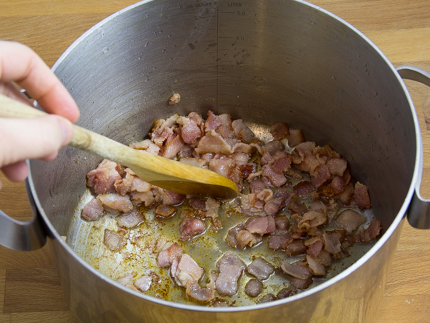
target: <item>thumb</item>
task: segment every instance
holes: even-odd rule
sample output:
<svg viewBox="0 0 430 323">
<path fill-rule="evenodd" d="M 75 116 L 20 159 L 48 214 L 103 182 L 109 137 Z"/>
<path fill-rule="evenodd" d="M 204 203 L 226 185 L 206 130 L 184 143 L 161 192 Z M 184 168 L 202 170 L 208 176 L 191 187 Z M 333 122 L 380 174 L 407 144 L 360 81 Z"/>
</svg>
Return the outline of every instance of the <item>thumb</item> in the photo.
<svg viewBox="0 0 430 323">
<path fill-rule="evenodd" d="M 32 119 L 21 119 L 9 118 L 11 119 L 0 118 L 0 168 L 4 166 L 13 164 L 26 159 L 30 159 L 43 158 L 49 156 L 55 155 L 61 147 L 67 145 L 73 137 L 73 128 L 71 122 L 64 118 L 54 115 L 49 115 Z"/>
</svg>

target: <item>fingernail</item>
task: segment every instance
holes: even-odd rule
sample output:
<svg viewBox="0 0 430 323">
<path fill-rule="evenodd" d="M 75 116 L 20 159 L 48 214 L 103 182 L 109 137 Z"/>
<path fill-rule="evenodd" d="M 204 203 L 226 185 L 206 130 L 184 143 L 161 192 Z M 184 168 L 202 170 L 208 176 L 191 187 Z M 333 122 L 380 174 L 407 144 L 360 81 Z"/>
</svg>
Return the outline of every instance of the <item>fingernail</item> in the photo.
<svg viewBox="0 0 430 323">
<path fill-rule="evenodd" d="M 68 144 L 71 140 L 73 136 L 73 128 L 71 122 L 64 118 L 60 117 L 58 117 L 58 121 L 62 132 L 63 137 L 62 138 L 62 146 L 64 146 Z"/>
</svg>

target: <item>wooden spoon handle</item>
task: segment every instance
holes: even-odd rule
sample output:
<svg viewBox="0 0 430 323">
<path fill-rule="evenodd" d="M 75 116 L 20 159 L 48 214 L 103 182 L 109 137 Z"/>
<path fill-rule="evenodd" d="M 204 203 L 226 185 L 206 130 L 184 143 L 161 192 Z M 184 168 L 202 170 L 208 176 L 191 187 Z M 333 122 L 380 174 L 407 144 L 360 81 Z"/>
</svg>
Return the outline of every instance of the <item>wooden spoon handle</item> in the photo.
<svg viewBox="0 0 430 323">
<path fill-rule="evenodd" d="M 141 151 L 133 149 L 108 138 L 78 126 L 74 125 L 74 134 L 70 146 L 83 150 L 118 163 L 131 169 L 141 178 L 152 184 L 166 189 L 185 194 L 226 198 L 234 198 L 238 193 L 237 185 L 230 180 L 209 170 L 185 164 Z M 24 104 L 2 95 L 0 95 L 0 117 L 19 118 L 33 118 L 47 115 L 42 111 Z"/>
</svg>

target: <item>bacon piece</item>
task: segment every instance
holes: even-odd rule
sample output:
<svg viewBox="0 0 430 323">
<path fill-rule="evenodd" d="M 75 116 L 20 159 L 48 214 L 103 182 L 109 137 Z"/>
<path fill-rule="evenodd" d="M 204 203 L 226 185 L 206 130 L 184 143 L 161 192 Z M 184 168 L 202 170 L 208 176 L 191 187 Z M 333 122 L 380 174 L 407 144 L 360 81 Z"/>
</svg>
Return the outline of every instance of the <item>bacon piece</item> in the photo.
<svg viewBox="0 0 430 323">
<path fill-rule="evenodd" d="M 205 224 L 202 220 L 198 219 L 184 219 L 181 223 L 179 228 L 181 235 L 181 240 L 183 241 L 187 241 L 196 236 L 204 232 L 206 228 Z"/>
<path fill-rule="evenodd" d="M 286 148 L 285 147 L 282 143 L 282 142 L 275 140 L 274 140 L 267 143 L 262 147 L 263 151 L 263 152 L 267 152 L 272 156 L 273 156 L 278 152 L 282 151 Z"/>
<path fill-rule="evenodd" d="M 188 202 L 195 210 L 206 211 L 206 204 L 205 206 L 206 201 L 204 199 L 197 197 L 193 197 L 195 196 L 188 198 Z"/>
<path fill-rule="evenodd" d="M 238 281 L 243 271 L 245 270 L 246 266 L 240 258 L 236 254 L 232 253 L 226 253 L 223 257 L 219 259 L 216 265 L 219 272 L 218 278 L 217 278 L 215 283 L 216 289 L 220 295 L 225 296 L 233 296 L 237 291 L 238 285 Z"/>
<path fill-rule="evenodd" d="M 118 232 L 117 232 L 107 229 L 105 229 L 104 234 L 104 243 L 110 250 L 114 251 L 118 251 L 122 249 L 125 245 L 127 242 L 125 237 L 126 233 L 125 229 Z"/>
<path fill-rule="evenodd" d="M 285 200 L 283 197 L 277 197 L 268 201 L 264 206 L 264 212 L 269 216 L 275 216 L 279 211 Z"/>
<path fill-rule="evenodd" d="M 275 229 L 276 228 L 275 221 L 274 217 L 270 216 L 266 216 L 264 217 L 252 218 L 248 219 L 245 223 L 245 227 L 249 232 L 258 234 L 262 236 L 262 235 L 272 233 Z"/>
<path fill-rule="evenodd" d="M 178 263 L 176 271 L 171 270 L 171 273 L 176 282 L 180 286 L 186 286 L 189 282 L 193 283 L 197 283 L 203 275 L 203 270 L 192 257 L 187 254 L 182 254 Z"/>
<path fill-rule="evenodd" d="M 328 166 L 325 164 L 323 164 L 316 168 L 316 175 L 311 177 L 311 184 L 315 187 L 317 188 L 324 184 L 326 181 L 330 179 L 331 175 L 329 171 Z"/>
<path fill-rule="evenodd" d="M 229 176 L 236 164 L 233 159 L 227 158 L 223 158 L 221 159 L 212 159 L 209 163 L 209 169 L 217 173 L 222 176 L 227 177 Z"/>
<path fill-rule="evenodd" d="M 114 162 L 104 159 L 97 167 L 97 168 L 91 171 L 86 175 L 87 179 L 87 186 L 94 189 L 95 194 L 102 194 L 115 192 L 115 188 L 114 186 L 115 182 L 122 179 L 121 174 L 120 176 L 121 166 Z"/>
<path fill-rule="evenodd" d="M 160 241 L 161 246 L 157 245 L 156 251 L 160 251 L 157 257 L 157 265 L 161 268 L 167 268 L 171 266 L 176 259 L 177 262 L 180 257 L 181 257 L 183 252 L 181 247 L 177 243 Z M 158 245 L 158 240 L 157 243 Z"/>
<path fill-rule="evenodd" d="M 182 124 L 181 131 L 181 137 L 183 141 L 187 144 L 192 144 L 196 142 L 202 135 L 202 133 L 201 129 L 196 122 L 192 119 L 185 117 L 180 117 L 179 119 L 178 117 L 178 122 L 181 126 Z"/>
<path fill-rule="evenodd" d="M 315 190 L 315 187 L 308 181 L 302 181 L 292 187 L 294 191 L 299 197 L 303 198 L 307 197 L 311 192 Z"/>
<path fill-rule="evenodd" d="M 126 213 L 121 214 L 118 218 L 117 223 L 119 227 L 128 228 L 132 228 L 138 225 L 143 222 L 144 222 L 145 219 L 142 213 L 137 209 L 132 209 L 132 210 Z"/>
<path fill-rule="evenodd" d="M 136 280 L 133 284 L 139 291 L 144 292 L 148 291 L 150 289 L 152 282 L 152 278 L 149 276 L 141 276 L 140 278 L 136 279 Z"/>
<path fill-rule="evenodd" d="M 292 242 L 293 238 L 291 233 L 285 230 L 276 230 L 273 234 L 269 236 L 268 245 L 270 249 L 274 250 L 283 249 L 287 248 L 288 244 Z"/>
<path fill-rule="evenodd" d="M 365 222 L 365 217 L 359 213 L 351 209 L 346 209 L 339 214 L 336 219 L 335 222 L 340 228 L 344 229 L 349 233 L 351 233 L 358 228 L 358 226 Z"/>
<path fill-rule="evenodd" d="M 322 264 L 316 259 L 309 255 L 306 255 L 306 260 L 308 264 L 310 272 L 314 275 L 317 276 L 325 276 L 326 274 L 326 267 Z"/>
<path fill-rule="evenodd" d="M 315 228 L 325 223 L 327 219 L 325 214 L 321 212 L 311 210 L 305 213 L 304 213 L 302 218 L 298 224 L 298 228 L 301 230 L 305 231 L 309 231 L 311 228 Z"/>
<path fill-rule="evenodd" d="M 200 140 L 196 149 L 195 150 L 197 154 L 201 154 L 212 153 L 216 154 L 218 153 L 228 155 L 232 153 L 232 147 L 217 133 L 213 129 L 208 129 L 205 134 Z"/>
<path fill-rule="evenodd" d="M 262 292 L 263 288 L 263 284 L 257 279 L 251 279 L 246 283 L 245 288 L 245 294 L 251 297 L 255 297 L 259 295 Z"/>
<path fill-rule="evenodd" d="M 276 140 L 280 140 L 289 135 L 289 126 L 283 123 L 276 123 L 270 128 L 270 132 L 274 138 Z"/>
<path fill-rule="evenodd" d="M 324 250 L 328 252 L 337 258 L 339 255 L 341 251 L 341 243 L 343 242 L 344 236 L 344 232 L 343 232 L 339 230 L 334 230 L 330 231 L 325 231 L 323 234 Z"/>
<path fill-rule="evenodd" d="M 255 136 L 255 135 L 243 121 L 242 119 L 238 119 L 233 121 L 232 122 L 232 127 L 237 138 L 241 140 L 243 142 L 247 144 L 254 143 L 258 140 Z"/>
<path fill-rule="evenodd" d="M 307 207 L 303 204 L 297 196 L 293 196 L 290 203 L 288 207 L 288 209 L 297 214 L 302 215 L 308 211 Z"/>
<path fill-rule="evenodd" d="M 207 161 L 203 159 L 199 158 L 187 157 L 183 157 L 185 158 L 180 158 L 180 162 L 183 163 L 194 166 L 198 167 L 202 167 L 201 168 L 207 164 Z"/>
<path fill-rule="evenodd" d="M 156 200 L 152 191 L 148 191 L 150 192 L 142 192 L 144 193 L 138 192 L 131 192 L 130 194 L 130 198 L 133 204 L 138 205 L 142 204 L 143 203 L 147 207 L 152 205 Z"/>
<path fill-rule="evenodd" d="M 357 182 L 354 187 L 354 192 L 353 197 L 354 201 L 358 207 L 362 210 L 371 208 L 371 204 L 367 186 L 364 185 L 359 182 Z"/>
<path fill-rule="evenodd" d="M 247 269 L 246 269 L 248 273 L 254 276 L 259 280 L 264 280 L 266 279 L 274 272 L 275 268 L 274 266 L 261 257 L 257 257 L 248 265 Z"/>
<path fill-rule="evenodd" d="M 283 175 L 285 174 L 280 174 L 274 171 L 274 169 L 270 166 L 272 165 L 267 165 L 263 166 L 262 174 L 260 175 L 267 177 L 272 185 L 275 187 L 279 187 L 283 185 L 287 182 L 287 178 Z"/>
<path fill-rule="evenodd" d="M 309 254 L 311 256 L 316 257 L 319 255 L 323 248 L 323 243 L 320 239 L 317 240 L 311 244 L 309 246 L 307 250 L 307 254 Z"/>
<path fill-rule="evenodd" d="M 161 189 L 159 189 L 162 199 L 164 205 L 177 205 L 181 204 L 184 200 L 185 199 L 185 195 L 167 190 Z"/>
<path fill-rule="evenodd" d="M 101 203 L 95 198 L 94 198 L 83 208 L 81 216 L 85 220 L 90 221 L 94 221 L 98 219 L 103 215 L 104 209 Z"/>
<path fill-rule="evenodd" d="M 209 109 L 207 119 L 205 123 L 205 128 L 215 130 L 222 124 L 220 118 L 211 111 Z"/>
<path fill-rule="evenodd" d="M 133 205 L 128 195 L 122 196 L 118 194 L 114 193 L 109 193 L 105 194 L 101 194 L 97 196 L 98 201 L 104 206 L 107 211 L 115 210 L 126 213 L 127 212 L 131 211 L 133 209 Z"/>
<path fill-rule="evenodd" d="M 286 137 L 287 137 L 288 141 L 288 146 L 292 148 L 303 142 L 305 142 L 305 138 L 301 130 L 297 129 L 291 129 L 290 127 L 289 132 Z"/>
<path fill-rule="evenodd" d="M 176 208 L 174 206 L 161 204 L 157 206 L 155 210 L 155 214 L 164 217 L 168 217 L 172 215 L 176 212 Z"/>
<path fill-rule="evenodd" d="M 343 191 L 337 197 L 338 200 L 344 205 L 350 205 L 352 200 L 352 197 L 354 193 L 354 187 L 352 183 L 348 183 L 345 187 Z"/>
<path fill-rule="evenodd" d="M 312 275 L 310 272 L 308 267 L 306 267 L 306 263 L 301 261 L 297 261 L 299 262 L 291 263 L 285 262 L 281 265 L 281 269 L 287 274 L 295 278 L 297 278 L 302 280 L 306 280 L 312 277 Z"/>
<path fill-rule="evenodd" d="M 133 278 L 134 274 L 129 274 L 123 277 L 120 277 L 115 281 L 122 285 L 127 287 L 136 291 L 138 291 L 138 290 L 135 285 L 134 287 Z"/>
<path fill-rule="evenodd" d="M 166 158 L 170 159 L 176 156 L 177 154 L 184 146 L 185 145 L 180 135 L 176 135 L 171 138 L 169 137 L 163 147 L 162 153 L 161 155 Z"/>
<path fill-rule="evenodd" d="M 287 244 L 285 248 L 284 248 L 287 255 L 290 256 L 302 255 L 302 254 L 306 253 L 307 249 L 307 248 L 304 243 L 304 240 L 300 239 L 294 239 L 294 240 L 288 243 Z"/>
<path fill-rule="evenodd" d="M 332 158 L 327 161 L 327 165 L 329 170 L 331 174 L 337 176 L 342 177 L 347 167 L 347 161 L 343 158 Z"/>
<path fill-rule="evenodd" d="M 144 150 L 148 153 L 155 155 L 158 155 L 160 150 L 160 147 L 158 146 L 149 139 L 145 139 L 145 140 L 134 143 L 130 145 L 131 148 L 139 150 Z"/>
<path fill-rule="evenodd" d="M 381 221 L 376 220 L 372 219 L 369 224 L 368 228 L 364 229 L 365 228 L 361 228 L 360 233 L 360 241 L 363 242 L 367 243 L 375 239 L 380 235 L 382 227 L 381 226 Z"/>
<path fill-rule="evenodd" d="M 207 303 L 211 301 L 215 296 L 215 289 L 206 287 L 207 288 L 203 288 L 196 282 L 192 281 L 188 281 L 186 287 L 186 294 L 190 297 L 202 303 Z"/>
</svg>

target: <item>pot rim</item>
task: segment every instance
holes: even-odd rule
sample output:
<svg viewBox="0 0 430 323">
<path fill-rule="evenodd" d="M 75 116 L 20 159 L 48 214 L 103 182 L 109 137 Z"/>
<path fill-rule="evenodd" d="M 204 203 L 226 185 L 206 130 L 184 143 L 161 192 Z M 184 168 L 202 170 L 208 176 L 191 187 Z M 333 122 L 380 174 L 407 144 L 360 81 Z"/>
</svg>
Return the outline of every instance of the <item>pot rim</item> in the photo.
<svg viewBox="0 0 430 323">
<path fill-rule="evenodd" d="M 106 282 L 115 286 L 125 292 L 130 293 L 147 301 L 184 310 L 207 312 L 237 312 L 260 309 L 284 304 L 296 301 L 321 291 L 345 278 L 354 272 L 366 262 L 386 243 L 403 219 L 407 211 L 415 190 L 416 185 L 420 183 L 421 179 L 421 160 L 423 153 L 422 140 L 418 118 L 415 111 L 413 102 L 405 84 L 393 65 L 378 47 L 366 36 L 360 31 L 352 25 L 336 15 L 318 6 L 303 0 L 292 0 L 295 2 L 300 3 L 311 8 L 336 20 L 342 24 L 364 40 L 369 46 L 375 50 L 389 67 L 400 84 L 407 99 L 414 123 L 415 133 L 416 152 L 414 170 L 411 182 L 403 204 L 393 221 L 380 238 L 370 250 L 349 267 L 338 274 L 334 277 L 319 285 L 308 290 L 287 298 L 267 303 L 237 307 L 217 308 L 177 303 L 156 298 L 130 289 L 122 285 L 101 273 L 90 265 L 77 255 L 73 249 L 63 240 L 50 221 L 45 213 L 37 196 L 32 177 L 31 166 L 28 178 L 29 182 L 29 186 L 39 212 L 43 218 L 46 226 L 49 230 L 51 238 L 54 239 L 85 268 L 98 277 Z M 74 41 L 53 65 L 52 69 L 53 73 L 74 48 L 87 37 L 109 21 L 124 13 L 137 7 L 155 0 L 144 0 L 127 7 L 107 17 L 92 27 Z"/>
</svg>

